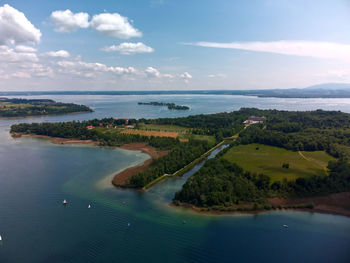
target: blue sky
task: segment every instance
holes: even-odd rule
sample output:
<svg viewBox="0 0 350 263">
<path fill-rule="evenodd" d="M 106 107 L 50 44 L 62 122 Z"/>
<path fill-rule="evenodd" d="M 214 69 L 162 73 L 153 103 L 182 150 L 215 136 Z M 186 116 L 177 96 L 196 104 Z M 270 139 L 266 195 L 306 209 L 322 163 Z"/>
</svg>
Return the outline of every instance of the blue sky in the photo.
<svg viewBox="0 0 350 263">
<path fill-rule="evenodd" d="M 257 89 L 280 88 L 302 88 L 314 84 L 330 82 L 350 82 L 350 0 L 253 0 L 247 1 L 171 0 L 105 1 L 69 0 L 53 1 L 29 0 L 13 1 L 0 1 L 0 90 L 132 90 L 203 89 Z"/>
</svg>

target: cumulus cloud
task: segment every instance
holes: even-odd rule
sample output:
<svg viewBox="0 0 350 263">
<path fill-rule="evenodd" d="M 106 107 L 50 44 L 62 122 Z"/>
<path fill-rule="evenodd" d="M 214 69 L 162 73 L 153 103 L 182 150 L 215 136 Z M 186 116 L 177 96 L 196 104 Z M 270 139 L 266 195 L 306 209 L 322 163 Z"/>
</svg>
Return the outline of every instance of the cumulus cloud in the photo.
<svg viewBox="0 0 350 263">
<path fill-rule="evenodd" d="M 127 17 L 124 17 L 117 13 L 101 13 L 103 14 L 94 15 L 91 20 L 90 24 L 93 29 L 99 33 L 107 36 L 119 38 L 124 39 L 128 39 L 134 37 L 141 37 L 142 33 L 137 29 L 132 26 L 129 22 Z"/>
<path fill-rule="evenodd" d="M 102 50 L 107 52 L 111 52 L 116 51 L 122 53 L 120 54 L 128 55 L 140 53 L 149 53 L 154 52 L 154 49 L 146 45 L 141 42 L 135 43 L 129 43 L 125 42 L 118 45 L 119 46 L 113 45 L 108 47 L 104 47 Z"/>
<path fill-rule="evenodd" d="M 56 32 L 62 32 L 66 33 L 75 31 L 80 28 L 88 28 L 89 26 L 89 16 L 88 14 L 83 12 L 77 13 L 72 13 L 71 10 L 67 9 L 68 10 L 59 10 L 52 12 L 50 18 L 53 23 L 54 23 Z"/>
<path fill-rule="evenodd" d="M 278 54 L 300 56 L 320 58 L 333 59 L 350 60 L 350 44 L 345 44 L 330 42 L 304 41 L 290 41 L 280 40 L 282 41 L 264 42 L 236 42 L 228 43 L 206 42 L 187 43 L 187 45 L 192 45 L 204 47 L 218 48 L 235 49 L 262 52 L 274 53 Z"/>
<path fill-rule="evenodd" d="M 60 50 L 56 51 L 46 52 L 44 55 L 51 57 L 55 57 L 66 58 L 70 57 L 70 53 L 68 51 L 64 50 Z"/>
<path fill-rule="evenodd" d="M 0 44 L 36 44 L 40 42 L 41 34 L 40 30 L 35 27 L 26 17 L 23 13 L 14 8 L 7 4 L 3 5 L 5 6 L 0 6 Z"/>
<path fill-rule="evenodd" d="M 8 46 L 1 46 L 0 51 L 0 62 L 12 63 L 21 62 L 37 62 L 38 60 L 37 54 L 32 52 L 23 52 L 23 50 L 19 52 L 18 53 L 15 49 L 7 47 Z"/>
</svg>

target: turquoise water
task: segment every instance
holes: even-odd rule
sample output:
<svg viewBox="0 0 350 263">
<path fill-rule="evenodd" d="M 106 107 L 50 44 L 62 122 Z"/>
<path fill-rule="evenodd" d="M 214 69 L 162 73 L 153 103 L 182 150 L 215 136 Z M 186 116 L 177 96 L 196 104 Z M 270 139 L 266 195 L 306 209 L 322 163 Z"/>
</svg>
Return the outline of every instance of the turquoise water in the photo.
<svg viewBox="0 0 350 263">
<path fill-rule="evenodd" d="M 12 139 L 8 133 L 10 125 L 15 122 L 52 121 L 63 121 L 111 116 L 145 118 L 167 117 L 191 114 L 230 111 L 244 106 L 248 107 L 311 110 L 319 108 L 334 109 L 350 112 L 350 99 L 265 99 L 235 96 L 145 96 L 141 98 L 134 96 L 41 96 L 53 98 L 59 101 L 70 101 L 87 104 L 95 108 L 95 113 L 20 119 L 0 120 L 0 234 L 3 239 L 0 249 L 0 262 L 350 262 L 350 219 L 346 217 L 313 213 L 286 211 L 272 212 L 255 215 L 199 215 L 187 209 L 168 206 L 174 194 L 179 189 L 189 175 L 197 170 L 197 166 L 182 178 L 173 178 L 158 184 L 146 192 L 117 189 L 110 184 L 110 180 L 115 172 L 146 160 L 148 156 L 140 152 L 80 145 L 54 145 L 45 140 L 30 138 Z M 169 111 L 165 108 L 135 105 L 140 101 L 167 101 L 190 106 L 191 112 Z M 63 198 L 69 202 L 66 208 L 61 205 Z M 283 223 L 289 225 L 288 229 L 282 228 Z M 91 203 L 92 209 L 86 208 Z"/>
</svg>

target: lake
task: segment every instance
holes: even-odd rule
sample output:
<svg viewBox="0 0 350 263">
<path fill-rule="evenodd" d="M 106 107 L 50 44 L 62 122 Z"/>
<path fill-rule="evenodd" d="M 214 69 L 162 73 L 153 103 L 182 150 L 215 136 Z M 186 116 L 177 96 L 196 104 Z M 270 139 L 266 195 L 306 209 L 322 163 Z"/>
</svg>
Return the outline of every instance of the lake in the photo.
<svg viewBox="0 0 350 263">
<path fill-rule="evenodd" d="M 85 145 L 55 145 L 46 140 L 31 138 L 12 138 L 9 134 L 10 124 L 21 122 L 68 121 L 108 117 L 129 118 L 145 118 L 174 117 L 236 110 L 242 107 L 271 108 L 287 110 L 339 110 L 350 113 L 350 99 L 292 99 L 210 95 L 167 95 L 123 96 L 85 95 L 61 96 L 29 96 L 25 98 L 50 98 L 58 101 L 85 104 L 93 108 L 96 112 L 70 115 L 14 119 L 0 119 L 0 231 L 3 241 L 0 245 L 0 262 L 51 262 L 239 262 L 350 262 L 350 218 L 339 216 L 315 213 L 288 211 L 276 211 L 252 215 L 200 215 L 183 208 L 169 206 L 175 192 L 179 190 L 186 179 L 201 166 L 196 167 L 182 178 L 172 178 L 158 184 L 146 192 L 117 189 L 110 184 L 111 179 L 116 172 L 142 162 L 149 157 L 144 153 L 119 149 L 96 147 Z M 191 111 L 171 111 L 164 107 L 137 105 L 138 101 L 148 102 L 153 101 L 172 102 L 190 107 Z M 65 208 L 62 204 L 64 198 L 69 202 Z M 290 228 L 283 228 L 282 224 L 287 224 Z"/>
</svg>

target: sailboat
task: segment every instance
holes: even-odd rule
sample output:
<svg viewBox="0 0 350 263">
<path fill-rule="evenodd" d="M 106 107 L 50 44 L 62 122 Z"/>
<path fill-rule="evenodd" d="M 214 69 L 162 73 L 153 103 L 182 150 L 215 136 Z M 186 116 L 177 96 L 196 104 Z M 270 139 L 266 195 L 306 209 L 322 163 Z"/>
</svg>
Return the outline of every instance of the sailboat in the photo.
<svg viewBox="0 0 350 263">
<path fill-rule="evenodd" d="M 0 234 L 0 242 L 2 242 L 2 238 Z"/>
<path fill-rule="evenodd" d="M 67 205 L 67 202 L 65 198 L 63 201 L 63 205 Z"/>
<path fill-rule="evenodd" d="M 91 205 L 89 203 L 88 208 L 91 208 Z"/>
</svg>

